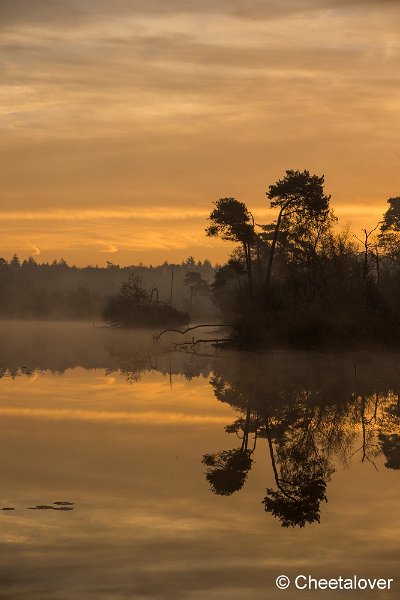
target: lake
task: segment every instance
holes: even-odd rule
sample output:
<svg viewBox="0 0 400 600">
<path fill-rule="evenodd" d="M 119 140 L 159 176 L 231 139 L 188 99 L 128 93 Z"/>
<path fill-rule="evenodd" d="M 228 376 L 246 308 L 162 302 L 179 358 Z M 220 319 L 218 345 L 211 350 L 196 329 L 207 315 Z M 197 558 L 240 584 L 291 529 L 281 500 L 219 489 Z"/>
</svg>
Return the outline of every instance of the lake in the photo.
<svg viewBox="0 0 400 600">
<path fill-rule="evenodd" d="M 334 354 L 277 351 L 263 355 L 222 350 L 206 345 L 181 348 L 176 334 L 166 334 L 154 345 L 151 332 L 101 329 L 82 323 L 5 323 L 0 323 L 0 407 L 1 531 L 0 542 L 1 598 L 31 600 L 123 600 L 128 599 L 223 600 L 312 597 L 337 598 L 339 592 L 332 589 L 304 591 L 295 587 L 295 577 L 394 579 L 390 590 L 352 590 L 351 598 L 397 598 L 400 548 L 400 375 L 398 354 L 365 352 Z M 289 589 L 278 590 L 274 581 L 282 574 L 292 579 Z"/>
</svg>

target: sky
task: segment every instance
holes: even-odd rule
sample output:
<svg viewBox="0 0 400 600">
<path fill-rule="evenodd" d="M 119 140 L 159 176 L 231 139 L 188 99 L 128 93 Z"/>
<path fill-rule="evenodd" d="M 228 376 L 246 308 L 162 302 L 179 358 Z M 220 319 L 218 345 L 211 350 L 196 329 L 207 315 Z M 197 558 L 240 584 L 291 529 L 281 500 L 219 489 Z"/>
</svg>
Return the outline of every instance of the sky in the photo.
<svg viewBox="0 0 400 600">
<path fill-rule="evenodd" d="M 374 227 L 385 211 L 387 198 L 400 195 L 400 37 L 400 4 L 399 0 L 154 0 L 0 0 L 0 256 L 33 256 L 40 262 L 63 258 L 72 264 L 154 264 L 183 260 L 188 256 L 222 262 L 233 247 L 204 234 L 208 216 L 217 198 L 233 196 L 246 203 L 260 223 L 274 219 L 264 192 L 289 169 L 305 169 L 325 177 L 326 189 L 341 226 L 349 223 L 358 235 L 362 227 Z"/>
</svg>

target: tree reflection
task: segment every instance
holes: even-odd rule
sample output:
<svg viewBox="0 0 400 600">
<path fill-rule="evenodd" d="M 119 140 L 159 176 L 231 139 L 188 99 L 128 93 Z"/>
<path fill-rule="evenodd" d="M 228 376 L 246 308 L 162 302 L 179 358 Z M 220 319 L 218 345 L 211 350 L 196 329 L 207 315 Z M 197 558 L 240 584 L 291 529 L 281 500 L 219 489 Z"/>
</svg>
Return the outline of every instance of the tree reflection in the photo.
<svg viewBox="0 0 400 600">
<path fill-rule="evenodd" d="M 203 462 L 207 467 L 206 477 L 213 492 L 219 495 L 230 495 L 242 488 L 244 484 L 252 464 L 251 451 L 238 448 L 204 455 Z"/>
<path fill-rule="evenodd" d="M 252 465 L 252 454 L 255 448 L 249 450 L 248 446 L 251 423 L 251 408 L 248 402 L 246 410 L 246 418 L 237 420 L 230 426 L 225 427 L 228 433 L 235 432 L 238 436 L 242 438 L 242 443 L 240 448 L 228 450 L 224 450 L 214 453 L 204 455 L 203 462 L 207 467 L 206 478 L 213 492 L 219 495 L 230 495 L 242 488 L 245 482 Z M 238 433 L 242 431 L 242 436 Z"/>
<path fill-rule="evenodd" d="M 327 482 L 334 470 L 329 464 L 327 460 L 320 457 L 312 459 L 306 455 L 298 454 L 294 461 L 289 459 L 287 463 L 282 463 L 280 476 L 272 452 L 272 444 L 270 450 L 276 485 L 278 489 L 267 488 L 265 497 L 262 501 L 266 511 L 278 517 L 283 527 L 296 526 L 303 527 L 307 523 L 320 522 L 320 505 L 322 501 L 327 501 L 326 494 Z"/>
<path fill-rule="evenodd" d="M 400 469 L 400 434 L 386 434 L 380 433 L 379 438 L 380 446 L 383 453 L 387 460 L 384 467 L 391 469 Z"/>
<path fill-rule="evenodd" d="M 135 384 L 146 374 L 154 372 L 162 373 L 172 388 L 175 374 L 188 380 L 211 375 L 210 382 L 216 399 L 232 408 L 236 413 L 234 421 L 224 428 L 231 439 L 237 437 L 240 442 L 223 444 L 224 448 L 206 453 L 203 458 L 206 479 L 215 495 L 229 496 L 242 490 L 248 480 L 258 452 L 266 452 L 270 466 L 266 474 L 265 492 L 260 492 L 260 499 L 266 512 L 275 516 L 283 526 L 303 527 L 320 521 L 321 509 L 326 501 L 335 464 L 359 460 L 367 468 L 400 470 L 400 392 L 397 354 L 359 353 L 334 354 L 276 352 L 266 355 L 223 351 L 213 356 L 202 357 L 193 353 L 171 352 L 171 346 L 153 345 L 151 335 L 128 335 L 124 332 L 93 328 L 86 331 L 58 326 L 41 326 L 39 332 L 25 325 L 22 330 L 0 347 L 0 379 L 27 376 L 47 370 L 57 374 L 78 366 L 88 369 L 104 368 L 106 373 L 116 373 L 123 376 L 128 383 Z"/>
<path fill-rule="evenodd" d="M 277 445 L 277 458 L 275 453 L 270 424 L 267 418 L 265 428 L 269 452 L 277 490 L 268 487 L 263 502 L 266 511 L 271 513 L 278 518 L 284 527 L 295 526 L 304 527 L 306 523 L 320 522 L 320 505 L 322 501 L 327 501 L 326 494 L 327 483 L 334 470 L 327 457 L 320 456 L 317 448 L 310 436 L 310 427 L 301 430 L 300 435 L 293 438 L 282 435 L 281 443 Z"/>
<path fill-rule="evenodd" d="M 312 371 L 299 374 L 294 366 L 293 372 L 283 370 L 277 371 L 261 360 L 256 359 L 236 366 L 219 365 L 210 380 L 216 398 L 237 410 L 240 416 L 224 429 L 228 433 L 237 435 L 242 441 L 241 446 L 203 455 L 203 462 L 207 468 L 205 475 L 212 491 L 219 495 L 228 496 L 242 489 L 250 473 L 258 440 L 265 440 L 275 486 L 269 485 L 262 501 L 265 511 L 278 519 L 283 527 L 299 527 L 320 522 L 322 503 L 327 502 L 327 487 L 335 470 L 334 463 L 338 460 L 347 465 L 352 458 L 359 455 L 361 461 L 377 468 L 375 461 L 382 453 L 386 459 L 385 468 L 400 469 L 400 401 L 396 385 L 390 379 L 384 384 L 375 382 L 371 375 L 360 378 L 356 368 L 349 368 L 337 378 L 337 366 L 331 374 L 326 369 L 323 377 Z M 361 439 L 361 446 L 357 449 L 356 442 Z"/>
<path fill-rule="evenodd" d="M 386 459 L 385 467 L 389 469 L 400 469 L 400 395 L 397 390 L 397 393 L 390 394 L 381 421 L 379 434 L 378 436 L 380 449 Z"/>
</svg>

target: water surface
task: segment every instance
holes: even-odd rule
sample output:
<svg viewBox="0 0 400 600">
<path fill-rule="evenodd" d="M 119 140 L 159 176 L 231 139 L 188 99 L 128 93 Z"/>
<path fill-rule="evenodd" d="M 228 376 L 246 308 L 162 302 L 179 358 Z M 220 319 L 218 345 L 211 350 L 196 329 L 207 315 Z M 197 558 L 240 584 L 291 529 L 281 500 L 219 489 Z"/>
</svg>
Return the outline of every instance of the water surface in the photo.
<svg viewBox="0 0 400 600">
<path fill-rule="evenodd" d="M 14 508 L 0 512 L 1 598 L 70 600 L 81 599 L 249 599 L 313 597 L 337 598 L 338 591 L 307 592 L 275 590 L 277 575 L 311 574 L 316 577 L 397 577 L 400 554 L 398 500 L 400 488 L 400 448 L 399 355 L 360 353 L 338 355 L 278 352 L 263 356 L 204 348 L 199 352 L 174 352 L 173 337 L 164 337 L 162 344 L 153 345 L 151 332 L 126 332 L 96 329 L 85 324 L 2 323 L 0 327 L 0 396 L 1 434 L 0 438 L 1 508 Z M 391 591 L 351 592 L 353 598 L 398 598 L 398 586 Z"/>
</svg>

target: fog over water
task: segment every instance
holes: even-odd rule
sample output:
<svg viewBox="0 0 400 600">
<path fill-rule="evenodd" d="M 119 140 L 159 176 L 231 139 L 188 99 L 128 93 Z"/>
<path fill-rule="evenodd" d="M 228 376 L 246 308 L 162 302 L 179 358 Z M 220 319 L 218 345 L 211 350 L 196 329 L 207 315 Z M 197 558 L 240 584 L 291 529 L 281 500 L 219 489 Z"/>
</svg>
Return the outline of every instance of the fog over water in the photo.
<svg viewBox="0 0 400 600">
<path fill-rule="evenodd" d="M 311 574 L 316 577 L 396 577 L 400 550 L 399 537 L 400 428 L 398 355 L 367 352 L 340 354 L 276 352 L 263 355 L 222 351 L 209 346 L 196 353 L 172 351 L 177 337 L 168 333 L 159 344 L 153 344 L 151 331 L 136 332 L 101 329 L 81 323 L 0 323 L 0 406 L 2 433 L 0 437 L 1 507 L 15 509 L 1 512 L 0 560 L 1 598 L 69 600 L 82 599 L 232 599 L 277 597 L 275 582 L 277 575 Z M 396 598 L 396 588 L 390 591 L 352 591 L 354 598 Z M 278 593 L 285 600 L 297 596 L 292 589 Z M 326 591 L 325 598 L 337 598 L 337 591 Z M 303 592 L 309 597 L 323 592 Z"/>
</svg>

